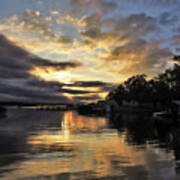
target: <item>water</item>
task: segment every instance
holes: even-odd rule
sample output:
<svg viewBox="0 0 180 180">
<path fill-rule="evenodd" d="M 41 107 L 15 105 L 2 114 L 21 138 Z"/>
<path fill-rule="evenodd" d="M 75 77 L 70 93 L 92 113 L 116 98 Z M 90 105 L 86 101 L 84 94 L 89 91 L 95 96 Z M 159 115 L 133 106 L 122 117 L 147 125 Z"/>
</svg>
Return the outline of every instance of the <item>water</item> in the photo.
<svg viewBox="0 0 180 180">
<path fill-rule="evenodd" d="M 10 109 L 8 112 L 8 117 L 0 117 L 0 179 L 5 180 L 14 180 L 18 179 L 27 180 L 35 179 L 42 180 L 82 180 L 86 179 L 91 180 L 105 180 L 109 179 L 118 180 L 175 180 L 180 179 L 180 170 L 179 166 L 180 152 L 179 128 L 168 124 L 157 124 L 149 118 L 149 115 L 132 113 L 117 114 L 112 117 L 94 117 L 82 116 L 75 112 L 54 112 L 30 110 L 20 110 Z"/>
</svg>

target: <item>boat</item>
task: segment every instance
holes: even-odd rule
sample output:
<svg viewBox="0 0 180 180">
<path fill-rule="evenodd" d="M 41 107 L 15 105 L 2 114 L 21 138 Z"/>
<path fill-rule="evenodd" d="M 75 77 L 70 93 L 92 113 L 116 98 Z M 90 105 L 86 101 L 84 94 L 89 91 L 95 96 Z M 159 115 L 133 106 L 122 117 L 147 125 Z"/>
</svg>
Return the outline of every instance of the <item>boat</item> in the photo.
<svg viewBox="0 0 180 180">
<path fill-rule="evenodd" d="M 158 118 L 168 118 L 179 119 L 180 117 L 180 101 L 178 100 L 173 100 L 171 104 L 171 108 L 170 106 L 169 110 L 165 111 L 155 112 L 153 113 L 153 117 Z"/>
<path fill-rule="evenodd" d="M 163 111 L 159 112 L 154 112 L 153 115 L 154 118 L 159 118 L 157 117 L 166 118 L 171 118 L 172 117 L 172 113 L 171 113 L 167 111 Z"/>
</svg>

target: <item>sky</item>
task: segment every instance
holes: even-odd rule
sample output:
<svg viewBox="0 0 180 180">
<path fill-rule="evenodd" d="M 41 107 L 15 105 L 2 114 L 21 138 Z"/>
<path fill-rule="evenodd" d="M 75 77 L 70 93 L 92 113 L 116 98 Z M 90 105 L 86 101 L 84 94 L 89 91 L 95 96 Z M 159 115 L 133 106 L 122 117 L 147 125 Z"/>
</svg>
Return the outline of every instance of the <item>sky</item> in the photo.
<svg viewBox="0 0 180 180">
<path fill-rule="evenodd" d="M 1 1 L 0 10 L 0 102 L 21 102 L 68 103 L 91 102 L 104 99 L 108 92 L 114 88 L 120 83 L 126 80 L 131 76 L 138 74 L 146 74 L 150 78 L 155 76 L 172 66 L 172 60 L 174 55 L 180 54 L 180 0 L 75 0 L 8 0 Z"/>
</svg>

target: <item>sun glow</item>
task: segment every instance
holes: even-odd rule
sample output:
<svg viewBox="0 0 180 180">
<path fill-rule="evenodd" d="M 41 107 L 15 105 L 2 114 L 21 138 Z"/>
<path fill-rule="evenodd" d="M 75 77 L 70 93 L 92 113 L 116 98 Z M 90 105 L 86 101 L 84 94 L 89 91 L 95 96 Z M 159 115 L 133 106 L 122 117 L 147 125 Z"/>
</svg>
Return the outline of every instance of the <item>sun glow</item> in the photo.
<svg viewBox="0 0 180 180">
<path fill-rule="evenodd" d="M 54 81 L 64 83 L 70 83 L 72 82 L 72 78 L 73 78 L 71 73 L 70 72 L 66 70 L 66 71 L 58 69 L 59 68 L 49 67 L 44 68 L 40 67 L 34 67 L 33 69 L 29 71 L 30 74 L 46 81 Z"/>
<path fill-rule="evenodd" d="M 77 77 L 75 76 L 77 75 L 72 74 L 70 70 L 68 69 L 65 70 L 63 69 L 52 67 L 41 67 L 37 66 L 35 67 L 29 71 L 30 74 L 42 80 L 52 82 L 52 81 L 67 84 L 69 84 L 62 87 L 64 89 L 66 89 L 83 92 L 85 93 L 74 93 L 76 94 L 66 92 L 62 93 L 61 94 L 67 97 L 72 100 L 75 100 L 76 97 L 80 97 L 78 98 L 84 97 L 85 100 L 86 98 L 88 99 L 83 101 L 88 102 L 95 102 L 100 99 L 104 99 L 107 95 L 109 93 L 104 91 L 100 88 L 102 87 L 82 87 L 74 85 L 74 83 Z M 87 100 L 90 98 L 90 97 L 96 95 L 96 94 L 100 97 L 96 99 Z M 87 93 L 84 92 L 87 91 Z"/>
</svg>

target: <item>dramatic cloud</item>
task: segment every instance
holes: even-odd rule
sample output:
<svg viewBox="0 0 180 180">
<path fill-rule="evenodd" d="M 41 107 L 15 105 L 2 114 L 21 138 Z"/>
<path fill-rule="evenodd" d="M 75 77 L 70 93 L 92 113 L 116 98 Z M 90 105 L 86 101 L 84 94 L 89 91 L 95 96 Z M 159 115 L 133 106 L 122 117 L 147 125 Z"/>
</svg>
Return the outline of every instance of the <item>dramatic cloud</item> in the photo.
<svg viewBox="0 0 180 180">
<path fill-rule="evenodd" d="M 169 12 L 165 12 L 161 14 L 159 19 L 159 23 L 163 25 L 171 25 L 177 22 L 178 21 L 178 17 L 175 15 L 171 15 L 173 14 Z"/>
<path fill-rule="evenodd" d="M 116 87 L 116 85 L 111 83 L 108 83 L 100 81 L 78 81 L 73 84 L 69 86 L 78 87 L 90 89 L 91 88 L 96 90 L 97 92 L 101 93 L 105 92 L 104 93 L 111 90 Z"/>
<path fill-rule="evenodd" d="M 111 85 L 108 83 L 98 81 L 80 81 L 76 82 L 73 84 L 74 86 L 85 87 L 102 87 Z"/>
<path fill-rule="evenodd" d="M 54 63 L 49 60 L 46 60 L 29 53 L 25 50 L 17 46 L 11 42 L 4 36 L 0 34 L 0 55 L 1 53 L 0 62 L 0 95 L 1 93 L 0 100 L 3 101 L 9 101 L 32 102 L 48 102 L 55 103 L 60 102 L 58 103 L 71 102 L 66 97 L 61 95 L 63 91 L 64 92 L 72 94 L 81 94 L 88 93 L 88 91 L 75 91 L 62 88 L 64 84 L 55 82 L 46 82 L 38 79 L 34 77 L 29 72 L 32 68 L 37 67 L 42 67 L 46 69 L 46 67 L 52 67 L 57 69 L 55 70 L 65 70 L 68 68 L 75 68 L 81 65 L 77 63 L 69 62 Z"/>
<path fill-rule="evenodd" d="M 111 64 L 113 60 L 114 61 L 118 61 L 119 65 L 119 69 L 116 70 L 120 73 L 127 74 L 129 74 L 147 73 L 150 75 L 156 74 L 158 72 L 162 71 L 166 66 L 168 62 L 168 60 L 172 59 L 173 55 L 170 50 L 171 49 L 160 47 L 160 42 L 156 41 L 150 43 L 144 40 L 140 39 L 137 40 L 133 41 L 132 41 L 124 45 L 125 46 L 120 46 L 113 49 L 110 53 L 105 59 L 106 61 L 110 61 Z"/>
<path fill-rule="evenodd" d="M 98 100 L 96 99 L 101 99 L 101 97 L 97 95 L 93 95 L 89 96 L 75 96 L 74 99 L 76 102 L 92 102 Z"/>
<path fill-rule="evenodd" d="M 172 43 L 175 44 L 179 45 L 180 43 L 180 34 L 178 35 L 176 35 L 172 37 Z"/>
<path fill-rule="evenodd" d="M 95 15 L 94 14 L 88 17 L 83 19 L 85 25 L 83 31 L 81 31 L 80 35 L 86 40 L 85 43 L 93 46 L 94 47 L 104 48 L 108 49 L 112 46 L 116 45 L 121 45 L 129 41 L 133 41 L 136 39 L 144 37 L 150 33 L 154 32 L 155 33 L 160 31 L 160 28 L 157 23 L 157 19 L 150 16 L 144 13 L 139 13 L 141 14 L 133 14 L 126 17 L 116 18 L 109 18 L 102 20 Z"/>
<path fill-rule="evenodd" d="M 142 14 L 133 14 L 125 18 L 120 19 L 115 22 L 115 30 L 118 31 L 124 31 L 122 32 L 128 31 L 127 34 L 133 36 L 140 36 L 145 35 L 149 32 L 150 32 L 154 31 L 158 29 L 156 23 L 156 19 L 144 13 L 140 13 Z"/>
<path fill-rule="evenodd" d="M 70 7 L 72 8 L 72 12 L 76 14 L 80 14 L 85 12 L 90 11 L 93 9 L 96 14 L 100 16 L 102 16 L 106 13 L 108 13 L 108 12 L 116 9 L 117 8 L 117 4 L 114 2 L 108 2 L 104 0 L 90 0 L 92 1 L 84 0 L 70 0 Z"/>
<path fill-rule="evenodd" d="M 20 96 L 19 99 L 34 98 L 37 90 L 37 96 L 53 96 L 55 100 L 59 97 L 65 100 L 71 100 L 94 101 L 102 98 L 117 84 L 125 80 L 132 75 L 145 73 L 149 76 L 157 75 L 171 65 L 171 60 L 174 54 L 179 52 L 179 31 L 180 15 L 179 11 L 180 5 L 179 0 L 160 0 L 157 1 L 153 0 L 94 0 L 55 0 L 51 2 L 47 0 L 41 1 L 32 1 L 26 9 L 16 0 L 17 6 L 12 13 L 9 9 L 5 14 L 0 13 L 0 33 L 5 35 L 0 35 L 0 73 L 1 83 L 5 84 L 6 88 L 16 89 L 20 88 L 19 92 L 26 90 L 27 94 Z M 2 88 L 3 98 L 16 99 L 16 93 L 11 92 L 7 93 Z M 31 89 L 34 96 L 30 95 Z M 43 100 L 43 97 L 39 99 Z"/>
<path fill-rule="evenodd" d="M 39 11 L 34 11 L 27 9 L 29 10 L 25 10 L 23 13 L 16 15 L 15 15 L 4 20 L 6 26 L 4 26 L 4 29 L 12 31 L 14 31 L 19 34 L 19 33 L 23 34 L 24 32 L 26 33 L 33 34 L 33 36 L 38 36 L 38 38 L 45 41 L 49 41 L 56 42 L 56 43 L 64 45 L 71 44 L 73 43 L 73 39 L 69 36 L 66 35 L 59 32 L 58 33 L 54 32 L 53 28 L 56 24 L 57 23 L 55 22 L 60 23 L 60 18 L 61 18 L 61 23 L 68 23 L 68 18 L 69 19 L 71 18 L 73 21 L 73 18 L 71 17 L 67 18 L 69 17 L 58 17 L 59 18 L 55 21 L 52 16 L 41 15 Z M 70 22 L 69 23 L 73 23 L 71 22 Z M 14 30 L 12 29 L 15 28 Z"/>
<path fill-rule="evenodd" d="M 23 78 L 27 76 L 28 74 L 28 72 L 27 71 L 31 69 L 35 66 L 47 68 L 45 67 L 55 67 L 56 69 L 63 70 L 69 68 L 75 68 L 82 65 L 80 63 L 72 62 L 58 62 L 60 63 L 50 61 L 50 60 L 40 58 L 34 55 L 29 53 L 25 50 L 17 46 L 11 42 L 6 39 L 5 36 L 1 35 L 0 36 L 0 45 L 1 63 L 1 67 L 2 71 L 0 71 L 1 75 L 2 78 L 2 76 L 13 77 L 19 77 Z M 6 70 L 7 73 L 3 73 L 3 69 Z"/>
</svg>

